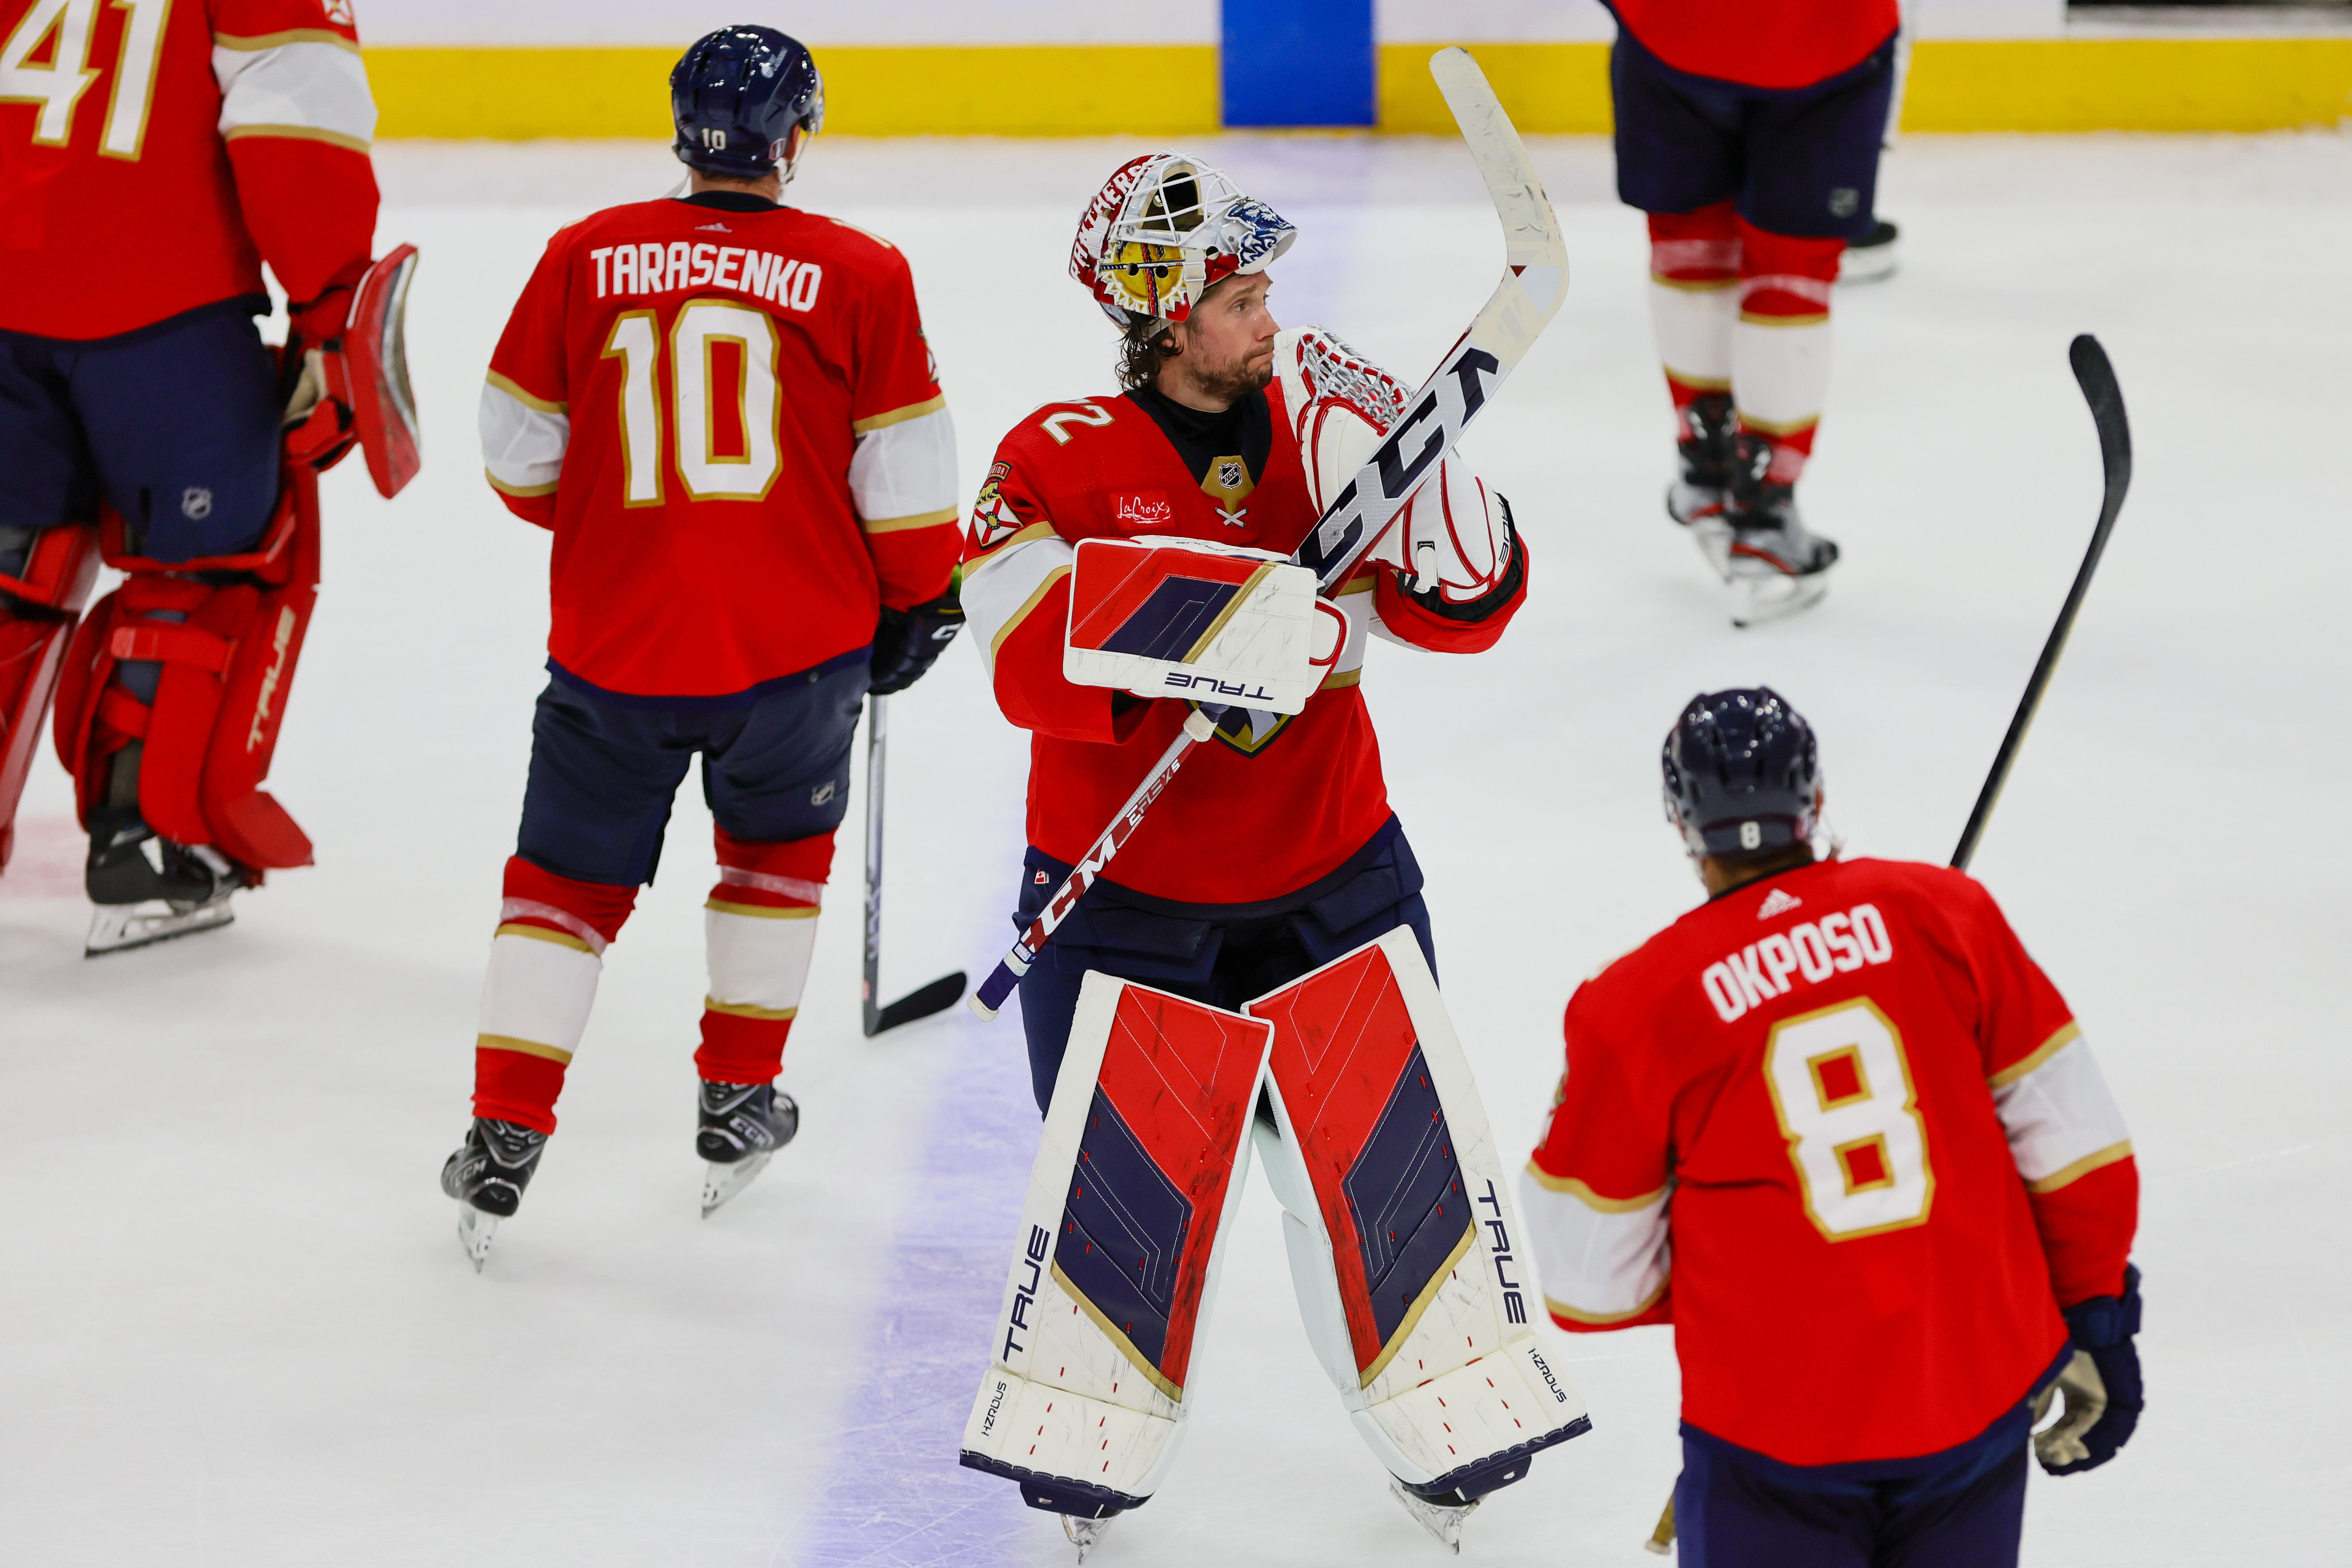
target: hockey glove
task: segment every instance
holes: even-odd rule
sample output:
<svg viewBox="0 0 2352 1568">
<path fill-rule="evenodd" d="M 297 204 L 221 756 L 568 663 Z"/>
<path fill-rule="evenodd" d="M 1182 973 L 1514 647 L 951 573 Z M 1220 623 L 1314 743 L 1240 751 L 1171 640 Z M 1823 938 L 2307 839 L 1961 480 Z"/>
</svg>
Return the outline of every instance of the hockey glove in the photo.
<svg viewBox="0 0 2352 1568">
<path fill-rule="evenodd" d="M 2056 1476 L 2093 1469 L 2110 1459 L 2130 1438 L 2143 1405 L 2141 1373 L 2134 1340 L 2141 1321 L 2140 1273 L 2127 1264 L 2124 1295 L 2095 1297 L 2064 1310 L 2075 1354 L 2035 1405 L 2034 1419 L 2041 1422 L 2056 1394 L 2064 1392 L 2064 1410 L 2060 1419 L 2033 1436 L 2036 1457 L 2045 1470 Z"/>
<path fill-rule="evenodd" d="M 1527 555 L 1515 531 L 1509 503 L 1499 492 L 1487 492 L 1492 500 L 1490 530 L 1479 531 L 1488 538 L 1492 552 L 1483 569 L 1463 570 L 1459 554 L 1424 540 L 1414 546 L 1423 569 L 1419 576 L 1400 572 L 1397 584 L 1412 601 L 1434 615 L 1454 622 L 1481 622 L 1512 602 L 1526 583 Z"/>
<path fill-rule="evenodd" d="M 283 363 L 290 380 L 283 419 L 286 452 L 289 459 L 322 472 L 339 463 L 359 441 L 351 409 L 330 395 L 325 354 L 339 349 L 357 287 L 372 265 L 363 258 L 345 267 L 318 296 L 307 301 L 289 304 L 289 331 Z"/>
<path fill-rule="evenodd" d="M 884 697 L 906 690 L 926 672 L 963 626 L 965 617 L 953 588 L 937 599 L 903 610 L 883 606 L 875 636 L 870 668 L 869 692 Z"/>
</svg>

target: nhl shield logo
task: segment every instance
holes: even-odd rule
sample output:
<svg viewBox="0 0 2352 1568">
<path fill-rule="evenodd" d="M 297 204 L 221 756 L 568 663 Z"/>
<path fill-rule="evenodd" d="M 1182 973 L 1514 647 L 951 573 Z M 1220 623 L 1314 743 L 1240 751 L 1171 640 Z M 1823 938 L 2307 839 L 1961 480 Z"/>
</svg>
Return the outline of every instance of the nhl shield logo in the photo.
<svg viewBox="0 0 2352 1568">
<path fill-rule="evenodd" d="M 1246 477 L 1246 468 L 1239 458 L 1226 458 L 1221 460 L 1217 466 L 1217 479 L 1221 488 L 1229 492 L 1242 489 Z"/>
</svg>

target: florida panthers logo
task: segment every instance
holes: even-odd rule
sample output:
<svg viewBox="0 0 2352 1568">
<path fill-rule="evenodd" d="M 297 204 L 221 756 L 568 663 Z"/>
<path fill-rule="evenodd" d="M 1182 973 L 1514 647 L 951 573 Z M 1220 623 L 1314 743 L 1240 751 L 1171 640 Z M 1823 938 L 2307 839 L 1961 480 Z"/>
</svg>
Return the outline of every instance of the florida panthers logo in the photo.
<svg viewBox="0 0 2352 1568">
<path fill-rule="evenodd" d="M 1010 473 L 1009 463 L 999 462 L 992 466 L 975 500 L 967 532 L 971 550 L 977 554 L 993 548 L 1021 528 L 1021 520 L 1003 500 L 1000 488 Z"/>
</svg>

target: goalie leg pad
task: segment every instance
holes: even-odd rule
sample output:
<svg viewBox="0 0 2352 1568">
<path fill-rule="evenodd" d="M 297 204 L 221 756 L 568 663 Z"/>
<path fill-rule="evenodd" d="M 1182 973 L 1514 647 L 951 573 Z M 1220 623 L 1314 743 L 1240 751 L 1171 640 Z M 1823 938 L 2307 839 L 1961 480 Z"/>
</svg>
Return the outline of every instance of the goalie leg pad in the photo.
<svg viewBox="0 0 2352 1568">
<path fill-rule="evenodd" d="M 106 552 L 129 576 L 83 622 L 69 651 L 57 704 L 55 739 L 58 758 L 76 780 L 78 806 L 84 824 L 106 797 L 116 755 L 137 742 L 139 815 L 158 834 L 178 844 L 209 846 L 252 871 L 311 864 L 311 845 L 282 806 L 259 787 L 268 773 L 316 594 L 319 521 L 314 475 L 289 468 L 274 521 L 259 549 L 245 554 L 172 563 Z M 184 573 L 236 573 L 243 581 L 212 584 Z M 105 536 L 119 541 L 120 522 L 110 518 Z"/>
<path fill-rule="evenodd" d="M 1139 1506 L 1157 1490 L 1181 1444 L 1197 1333 L 1210 1314 L 1221 1250 L 1247 1168 L 1247 1133 L 1270 1031 L 1265 1024 L 1097 973 L 1086 976 L 1045 1128 L 1022 1222 L 1023 1245 L 1007 1279 L 992 1357 L 963 1435 L 961 1465 L 1018 1481 L 1030 1506 L 1088 1518 Z"/>
<path fill-rule="evenodd" d="M 41 529 L 15 548 L 0 548 L 0 871 L 4 871 L 13 851 L 15 815 L 37 744 L 38 736 L 81 609 L 100 566 L 94 531 L 84 524 Z"/>
<path fill-rule="evenodd" d="M 1260 1152 L 1285 1210 L 1293 1271 L 1311 1338 L 1360 1436 L 1404 1486 L 1425 1497 L 1471 1500 L 1523 1478 L 1534 1453 L 1590 1429 L 1582 1402 L 1535 1342 L 1507 1178 L 1472 1078 L 1414 933 L 1402 926 L 1244 1007 L 1244 1014 L 1274 1024 L 1268 1067 L 1275 1124 L 1259 1133 Z"/>
</svg>

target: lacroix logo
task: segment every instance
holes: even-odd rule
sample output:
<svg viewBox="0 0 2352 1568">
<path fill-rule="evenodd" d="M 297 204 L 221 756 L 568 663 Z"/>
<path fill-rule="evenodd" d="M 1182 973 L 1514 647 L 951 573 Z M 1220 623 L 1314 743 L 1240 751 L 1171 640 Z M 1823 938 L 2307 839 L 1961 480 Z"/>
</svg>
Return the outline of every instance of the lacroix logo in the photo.
<svg viewBox="0 0 2352 1568">
<path fill-rule="evenodd" d="M 1165 490 L 1155 489 L 1118 494 L 1114 500 L 1114 521 L 1120 527 L 1132 528 L 1173 526 L 1174 510 Z"/>
</svg>

